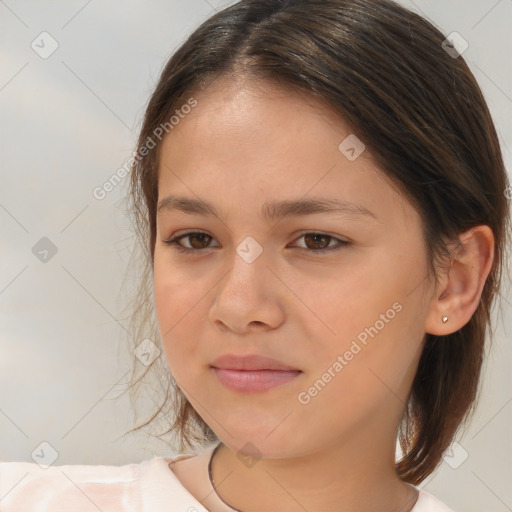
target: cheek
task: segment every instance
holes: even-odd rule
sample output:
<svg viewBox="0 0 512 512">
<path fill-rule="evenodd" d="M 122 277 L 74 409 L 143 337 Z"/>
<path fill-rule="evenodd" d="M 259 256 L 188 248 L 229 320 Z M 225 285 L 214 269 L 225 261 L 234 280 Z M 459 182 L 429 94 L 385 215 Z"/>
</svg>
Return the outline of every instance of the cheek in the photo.
<svg viewBox="0 0 512 512">
<path fill-rule="evenodd" d="M 165 251 L 160 252 L 156 250 L 155 257 L 153 279 L 155 306 L 159 324 L 162 328 L 166 326 L 167 330 L 174 326 L 187 321 L 189 316 L 195 315 L 202 297 L 204 296 L 205 290 L 204 281 L 193 279 L 186 272 L 173 262 L 165 255 Z"/>
<path fill-rule="evenodd" d="M 202 339 L 199 331 L 200 325 L 197 317 L 206 315 L 206 300 L 204 286 L 184 278 L 182 272 L 175 268 L 171 270 L 164 265 L 161 260 L 155 254 L 154 276 L 153 280 L 155 308 L 161 341 L 168 363 L 171 372 L 178 381 L 180 377 L 180 371 L 188 367 L 187 372 L 194 371 L 190 366 L 190 359 L 200 361 L 201 355 L 198 351 L 198 340 Z"/>
<path fill-rule="evenodd" d="M 371 258 L 359 258 L 355 252 L 354 257 L 343 261 L 335 271 L 328 269 L 325 275 L 312 280 L 311 276 L 305 275 L 295 281 L 306 283 L 297 294 L 307 307 L 306 316 L 311 319 L 310 323 L 323 331 L 322 337 L 327 346 L 338 351 L 348 350 L 352 339 L 360 335 L 362 341 L 370 335 L 365 331 L 377 322 L 381 328 L 380 314 L 384 314 L 391 322 L 396 323 L 394 318 L 400 316 L 392 306 L 401 296 L 399 278 L 396 273 L 386 273 L 383 268 L 381 254 Z M 321 331 L 317 331 L 317 339 Z"/>
<path fill-rule="evenodd" d="M 362 267 L 353 264 L 349 273 L 334 284 L 324 287 L 311 296 L 311 306 L 328 325 L 331 334 L 316 338 L 314 353 L 315 378 L 323 379 L 321 373 L 329 370 L 336 375 L 335 384 L 330 387 L 333 393 L 336 387 L 344 398 L 337 403 L 353 406 L 363 396 L 381 399 L 392 392 L 405 397 L 408 391 L 408 383 L 421 348 L 425 307 L 421 297 L 421 286 L 412 286 L 411 282 L 418 282 L 423 274 L 421 265 L 412 266 L 380 254 L 373 263 Z M 338 356 L 342 357 L 341 365 L 336 363 Z M 350 389 L 350 396 L 342 395 Z M 324 379 L 330 379 L 328 373 Z"/>
</svg>

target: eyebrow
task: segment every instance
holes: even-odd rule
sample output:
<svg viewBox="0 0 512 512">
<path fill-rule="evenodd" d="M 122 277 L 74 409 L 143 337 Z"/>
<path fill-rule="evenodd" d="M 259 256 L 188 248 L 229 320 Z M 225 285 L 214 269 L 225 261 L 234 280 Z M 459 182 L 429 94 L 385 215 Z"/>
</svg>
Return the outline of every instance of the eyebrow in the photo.
<svg viewBox="0 0 512 512">
<path fill-rule="evenodd" d="M 267 202 L 262 205 L 261 211 L 261 215 L 269 222 L 289 216 L 299 216 L 317 213 L 340 213 L 352 216 L 369 217 L 377 220 L 376 214 L 361 205 L 336 198 L 314 198 L 310 199 L 288 200 Z M 157 208 L 157 214 L 176 210 L 187 214 L 207 216 L 212 215 L 220 218 L 222 217 L 214 206 L 214 205 L 204 200 L 186 197 L 169 196 L 159 201 Z"/>
</svg>

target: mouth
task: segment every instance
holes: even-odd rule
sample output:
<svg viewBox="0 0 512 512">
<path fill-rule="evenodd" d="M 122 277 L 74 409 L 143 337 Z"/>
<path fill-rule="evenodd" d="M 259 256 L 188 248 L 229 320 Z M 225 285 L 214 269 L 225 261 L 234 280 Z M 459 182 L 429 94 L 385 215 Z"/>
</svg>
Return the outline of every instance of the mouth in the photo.
<svg viewBox="0 0 512 512">
<path fill-rule="evenodd" d="M 232 390 L 240 392 L 260 392 L 269 390 L 275 387 L 283 385 L 293 380 L 303 372 L 281 361 L 261 355 L 253 354 L 245 355 L 227 354 L 218 358 L 211 364 L 211 368 L 215 374 L 220 383 Z"/>
<path fill-rule="evenodd" d="M 300 371 L 300 370 L 281 361 L 273 358 L 257 354 L 247 354 L 243 355 L 231 354 L 225 354 L 215 359 L 211 364 L 211 366 L 222 369 L 245 370 L 266 370 L 289 371 Z"/>
<path fill-rule="evenodd" d="M 220 383 L 232 390 L 242 392 L 259 392 L 266 391 L 273 388 L 290 382 L 303 372 L 299 370 L 272 370 L 268 369 L 258 370 L 242 370 L 212 367 L 212 368 Z"/>
</svg>

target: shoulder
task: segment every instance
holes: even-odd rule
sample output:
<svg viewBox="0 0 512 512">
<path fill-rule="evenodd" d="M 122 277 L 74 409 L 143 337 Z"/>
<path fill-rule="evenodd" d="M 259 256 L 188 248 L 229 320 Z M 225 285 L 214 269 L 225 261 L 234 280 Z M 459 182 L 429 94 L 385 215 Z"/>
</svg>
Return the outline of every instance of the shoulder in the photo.
<svg viewBox="0 0 512 512">
<path fill-rule="evenodd" d="M 38 512 L 60 512 L 72 510 L 76 512 L 88 512 L 92 510 L 133 512 L 143 510 L 164 511 L 170 502 L 179 505 L 190 505 L 188 496 L 168 466 L 176 458 L 154 457 L 141 462 L 118 466 L 94 465 L 71 465 L 51 466 L 45 469 L 35 463 L 23 462 L 0 462 L 0 508 L 2 512 L 38 510 Z M 201 512 L 202 510 L 192 503 Z"/>
<path fill-rule="evenodd" d="M 41 503 L 45 504 L 43 510 L 70 510 L 81 511 L 90 510 L 94 503 L 100 509 L 107 509 L 126 497 L 136 503 L 141 499 L 137 495 L 137 488 L 134 484 L 140 477 L 142 464 L 130 464 L 122 466 L 87 465 L 70 465 L 52 466 L 44 468 L 35 463 L 21 462 L 1 462 L 0 467 L 0 502 L 2 511 L 21 510 L 39 510 Z"/>
<path fill-rule="evenodd" d="M 455 512 L 441 501 L 431 494 L 423 490 L 419 490 L 419 493 L 417 501 L 411 512 Z"/>
</svg>

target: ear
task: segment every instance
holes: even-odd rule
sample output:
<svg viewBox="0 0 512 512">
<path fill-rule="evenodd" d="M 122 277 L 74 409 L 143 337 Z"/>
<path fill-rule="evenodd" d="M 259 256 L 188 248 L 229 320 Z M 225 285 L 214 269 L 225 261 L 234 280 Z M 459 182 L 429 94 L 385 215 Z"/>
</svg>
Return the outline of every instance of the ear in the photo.
<svg viewBox="0 0 512 512">
<path fill-rule="evenodd" d="M 477 308 L 485 282 L 492 267 L 494 256 L 494 234 L 488 225 L 478 225 L 461 234 L 459 238 L 463 245 L 454 252 L 452 264 L 449 270 L 440 280 L 426 320 L 426 332 L 435 335 L 447 335 L 457 331 L 468 323 Z M 449 317 L 445 324 L 442 320 L 443 316 Z"/>
</svg>

